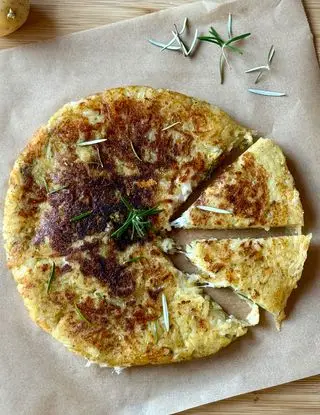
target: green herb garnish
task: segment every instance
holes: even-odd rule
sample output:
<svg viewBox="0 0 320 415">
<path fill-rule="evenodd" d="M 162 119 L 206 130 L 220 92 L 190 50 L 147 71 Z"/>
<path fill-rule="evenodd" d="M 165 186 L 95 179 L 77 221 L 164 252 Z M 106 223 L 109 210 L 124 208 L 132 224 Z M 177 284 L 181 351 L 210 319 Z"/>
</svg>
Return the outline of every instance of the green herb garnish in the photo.
<svg viewBox="0 0 320 415">
<path fill-rule="evenodd" d="M 252 33 L 246 33 L 236 36 L 232 37 L 232 16 L 233 15 L 229 14 L 228 25 L 227 30 L 228 28 L 228 36 L 229 36 L 228 40 L 224 40 L 215 29 L 211 25 L 208 35 L 198 37 L 199 40 L 215 44 L 221 48 L 220 61 L 219 67 L 220 69 L 220 78 L 221 84 L 223 84 L 224 78 L 224 63 L 226 62 L 229 67 L 230 67 L 225 51 L 227 50 L 238 53 L 242 55 L 243 51 L 239 48 L 234 46 L 234 43 L 239 41 L 248 37 Z"/>
<path fill-rule="evenodd" d="M 55 262 L 52 261 L 51 269 L 49 277 L 47 284 L 47 288 L 46 290 L 47 294 L 49 293 L 52 282 L 55 276 Z"/>
<path fill-rule="evenodd" d="M 126 261 L 126 263 L 132 263 L 137 262 L 142 259 L 146 257 L 142 256 L 136 256 L 138 257 L 134 257 Z"/>
<path fill-rule="evenodd" d="M 71 218 L 70 221 L 71 222 L 75 222 L 83 219 L 84 218 L 85 218 L 92 214 L 93 211 L 91 210 L 89 211 L 87 211 L 80 214 Z"/>
<path fill-rule="evenodd" d="M 185 31 L 187 27 L 188 20 L 186 17 L 184 20 L 182 29 L 179 31 L 176 25 L 174 23 L 174 31 L 172 31 L 173 38 L 166 44 L 152 39 L 147 39 L 152 45 L 160 47 L 162 52 L 164 50 L 181 51 L 185 57 L 191 55 L 196 45 L 198 37 L 198 29 L 196 29 L 191 45 L 187 47 L 181 36 Z"/>
<path fill-rule="evenodd" d="M 116 231 L 111 234 L 111 237 L 118 239 L 120 237 L 129 229 L 131 228 L 131 239 L 132 241 L 136 233 L 139 238 L 144 237 L 147 232 L 152 228 L 152 222 L 147 218 L 151 216 L 155 215 L 163 211 L 157 207 L 146 209 L 138 209 L 134 208 L 128 200 L 121 196 L 120 197 L 121 201 L 126 207 L 128 211 L 128 215 L 125 221 Z"/>
<path fill-rule="evenodd" d="M 77 315 L 78 315 L 79 319 L 88 323 L 91 324 L 91 323 L 83 314 L 78 307 L 76 303 L 74 303 L 75 310 Z"/>
</svg>

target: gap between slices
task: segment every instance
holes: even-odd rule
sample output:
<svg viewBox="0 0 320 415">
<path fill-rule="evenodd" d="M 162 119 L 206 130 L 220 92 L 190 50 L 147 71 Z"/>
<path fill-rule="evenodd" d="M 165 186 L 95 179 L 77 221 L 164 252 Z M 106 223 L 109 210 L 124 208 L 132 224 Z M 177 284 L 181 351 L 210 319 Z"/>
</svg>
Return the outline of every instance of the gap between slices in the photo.
<svg viewBox="0 0 320 415">
<path fill-rule="evenodd" d="M 278 328 L 285 317 L 284 310 L 287 300 L 301 276 L 311 235 L 294 237 L 288 236 L 281 238 L 282 235 L 300 235 L 303 224 L 303 211 L 299 195 L 281 149 L 272 140 L 260 138 L 234 161 L 219 171 L 197 193 L 197 197 L 187 201 L 185 208 L 180 217 L 175 216 L 172 226 L 191 230 L 174 230 L 171 235 L 178 245 L 183 241 L 186 246 L 186 255 L 191 261 L 196 278 L 204 286 L 206 281 L 211 288 L 229 287 L 239 294 L 252 301 L 273 314 Z M 289 261 L 283 265 L 284 280 L 280 283 L 277 267 L 273 268 L 266 286 L 275 284 L 278 288 L 262 294 L 261 300 L 249 290 L 261 289 L 258 278 L 264 279 L 264 262 L 255 267 L 256 278 L 255 285 L 251 288 L 249 281 L 253 276 L 244 269 L 247 262 L 250 272 L 255 264 L 249 257 L 243 260 L 243 267 L 235 272 L 216 258 L 215 249 L 208 249 L 208 245 L 217 244 L 235 245 L 236 243 L 253 246 L 261 246 L 269 241 L 281 241 L 286 240 L 289 245 L 298 240 L 298 246 L 294 248 L 295 254 L 301 242 L 301 254 L 298 258 L 296 279 L 292 276 L 290 270 L 292 265 Z M 177 255 L 172 259 L 178 268 L 186 269 L 186 262 Z M 201 255 L 201 249 L 195 250 L 195 246 L 207 247 L 205 259 Z M 220 269 L 213 273 L 211 267 L 218 266 L 226 270 L 222 277 Z M 275 306 L 277 294 L 280 289 L 283 299 Z M 223 239 L 225 238 L 239 238 L 239 228 L 243 239 Z M 284 247 L 284 255 L 289 253 Z M 233 283 L 233 278 L 237 279 L 237 283 Z M 212 241 L 213 237 L 220 239 Z"/>
</svg>

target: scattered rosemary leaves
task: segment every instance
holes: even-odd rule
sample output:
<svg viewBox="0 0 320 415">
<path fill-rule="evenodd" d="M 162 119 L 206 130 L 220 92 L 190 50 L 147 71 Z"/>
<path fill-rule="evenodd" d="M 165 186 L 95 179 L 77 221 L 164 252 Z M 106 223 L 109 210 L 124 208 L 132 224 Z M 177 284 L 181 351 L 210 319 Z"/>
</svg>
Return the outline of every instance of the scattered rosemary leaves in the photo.
<svg viewBox="0 0 320 415">
<path fill-rule="evenodd" d="M 78 315 L 79 319 L 88 323 L 88 324 L 92 324 L 91 323 L 84 315 L 80 310 L 77 305 L 78 304 L 74 303 L 75 310 L 77 315 Z"/>
<path fill-rule="evenodd" d="M 130 139 L 130 143 L 132 151 L 135 156 L 139 161 L 143 161 L 139 156 L 136 151 L 132 141 Z"/>
<path fill-rule="evenodd" d="M 166 331 L 168 332 L 170 328 L 169 313 L 167 304 L 167 300 L 165 295 L 166 294 L 162 293 L 162 304 L 163 320 Z"/>
<path fill-rule="evenodd" d="M 89 141 L 84 141 L 77 143 L 77 146 L 85 146 L 98 144 L 104 142 L 108 140 L 106 139 L 97 139 Z"/>
<path fill-rule="evenodd" d="M 166 50 L 177 51 L 181 51 L 185 57 L 190 56 L 194 50 L 197 43 L 198 35 L 198 28 L 196 30 L 191 44 L 189 48 L 181 37 L 187 29 L 188 21 L 185 17 L 183 24 L 182 28 L 180 31 L 174 23 L 174 29 L 172 32 L 173 38 L 167 43 L 160 42 L 152 39 L 148 39 L 149 43 L 153 45 L 161 48 L 161 51 Z"/>
<path fill-rule="evenodd" d="M 132 241 L 136 233 L 139 238 L 144 237 L 149 230 L 152 229 L 152 224 L 148 217 L 155 215 L 163 211 L 157 207 L 153 207 L 148 209 L 137 209 L 132 206 L 128 200 L 121 196 L 120 197 L 121 201 L 126 207 L 128 211 L 127 217 L 125 221 L 116 231 L 111 234 L 111 237 L 118 239 L 120 237 L 128 230 L 131 228 L 131 239 Z"/>
<path fill-rule="evenodd" d="M 87 211 L 80 214 L 71 218 L 70 221 L 71 222 L 75 222 L 83 219 L 84 218 L 85 218 L 92 214 L 93 211 L 91 210 L 89 211 Z"/>
<path fill-rule="evenodd" d="M 270 71 L 271 67 L 271 65 L 275 52 L 274 46 L 272 45 L 268 53 L 267 62 L 267 63 L 268 64 L 256 67 L 255 67 L 245 71 L 245 73 L 248 73 L 259 72 L 257 77 L 255 81 L 255 84 L 257 84 L 261 77 L 264 71 Z"/>
<path fill-rule="evenodd" d="M 243 54 L 243 50 L 233 45 L 235 43 L 250 36 L 252 33 L 246 33 L 233 37 L 232 24 L 232 16 L 233 15 L 229 14 L 227 29 L 228 33 L 228 40 L 225 41 L 211 25 L 208 35 L 198 37 L 199 40 L 215 44 L 221 48 L 220 61 L 219 65 L 220 75 L 220 81 L 222 85 L 224 81 L 224 62 L 230 67 L 225 51 L 227 50 L 238 53 L 242 55 Z"/>
<path fill-rule="evenodd" d="M 214 207 L 208 206 L 206 206 L 200 205 L 196 207 L 201 210 L 208 211 L 216 213 L 225 214 L 231 214 L 234 212 L 227 210 Z"/>
<path fill-rule="evenodd" d="M 161 129 L 161 131 L 165 131 L 177 125 L 177 124 L 181 124 L 181 121 L 176 121 L 178 122 L 175 122 Z"/>
<path fill-rule="evenodd" d="M 47 295 L 49 293 L 51 286 L 53 280 L 55 276 L 55 263 L 56 262 L 52 261 L 50 274 L 48 279 L 46 293 L 47 291 Z"/>
<path fill-rule="evenodd" d="M 271 91 L 258 89 L 253 89 L 249 88 L 248 91 L 251 93 L 259 95 L 275 97 L 279 97 L 286 96 L 286 93 L 282 92 Z"/>
<path fill-rule="evenodd" d="M 139 261 L 145 257 L 143 256 L 138 256 L 131 258 L 124 263 L 134 263 Z"/>
</svg>

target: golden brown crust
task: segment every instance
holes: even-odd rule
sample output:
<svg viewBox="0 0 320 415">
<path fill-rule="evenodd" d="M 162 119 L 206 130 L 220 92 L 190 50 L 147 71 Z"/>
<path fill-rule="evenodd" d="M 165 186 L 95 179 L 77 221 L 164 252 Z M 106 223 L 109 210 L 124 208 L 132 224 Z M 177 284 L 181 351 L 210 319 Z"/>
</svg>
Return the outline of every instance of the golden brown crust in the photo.
<svg viewBox="0 0 320 415">
<path fill-rule="evenodd" d="M 278 324 L 285 318 L 284 309 L 292 291 L 301 277 L 306 258 L 311 236 L 298 235 L 260 239 L 244 239 L 206 240 L 193 241 L 187 248 L 187 254 L 189 258 L 204 274 L 199 276 L 199 280 L 208 282 L 218 287 L 231 287 L 262 307 L 273 314 Z"/>
<path fill-rule="evenodd" d="M 298 191 L 294 188 L 294 182 L 286 164 L 282 151 L 271 139 L 260 139 L 214 180 L 212 184 L 202 193 L 197 201 L 183 214 L 182 218 L 178 221 L 176 225 L 187 228 L 204 228 L 208 229 L 225 228 L 263 228 L 292 226 L 301 227 L 303 223 L 303 212 Z M 201 210 L 198 206 L 210 206 L 232 212 L 229 214 L 223 214 Z"/>
<path fill-rule="evenodd" d="M 119 196 L 125 196 L 137 209 L 158 205 L 163 211 L 151 218 L 156 229 L 165 229 L 174 210 L 203 178 L 220 156 L 242 141 L 249 133 L 217 108 L 178 93 L 144 87 L 128 87 L 110 90 L 75 103 L 67 104 L 52 117 L 47 126 L 38 131 L 16 162 L 10 177 L 10 184 L 5 206 L 4 234 L 9 265 L 18 284 L 18 288 L 34 321 L 71 349 L 91 360 L 112 365 L 128 365 L 177 361 L 211 354 L 246 332 L 241 322 L 227 317 L 217 306 L 202 296 L 198 289 L 189 284 L 156 247 L 152 233 L 143 241 L 131 240 L 129 232 L 120 240 L 111 238 L 111 234 L 125 219 L 127 211 Z M 163 328 L 161 296 L 164 292 L 167 298 L 171 321 L 169 333 Z M 80 142 L 101 139 L 107 140 L 96 145 L 78 146 Z M 144 256 L 138 263 L 125 263 L 132 256 Z M 156 341 L 151 327 L 156 321 L 159 326 Z M 71 221 L 74 217 L 85 212 L 91 212 L 79 221 Z M 54 266 L 54 274 L 48 290 L 49 280 Z M 187 317 L 192 312 L 195 318 L 190 322 Z M 180 122 L 175 127 L 164 128 L 175 122 Z M 217 314 L 222 322 L 217 325 Z"/>
</svg>

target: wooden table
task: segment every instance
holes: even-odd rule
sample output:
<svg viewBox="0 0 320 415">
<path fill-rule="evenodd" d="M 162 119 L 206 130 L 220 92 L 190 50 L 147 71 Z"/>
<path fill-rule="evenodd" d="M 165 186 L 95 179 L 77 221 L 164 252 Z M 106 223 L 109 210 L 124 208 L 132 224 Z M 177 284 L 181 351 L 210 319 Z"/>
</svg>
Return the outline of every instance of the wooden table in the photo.
<svg viewBox="0 0 320 415">
<path fill-rule="evenodd" d="M 55 36 L 62 35 L 137 16 L 188 2 L 184 0 L 121 0 L 117 1 L 107 0 L 31 0 L 32 8 L 30 16 L 26 24 L 18 31 L 8 37 L 0 39 L 0 50 L 31 42 L 51 38 Z M 320 414 L 320 375 L 310 378 L 275 387 L 207 405 L 183 412 L 183 414 L 208 414 L 233 415 L 250 414 L 259 415 L 264 413 L 273 414 L 316 415 Z M 320 0 L 305 0 L 304 4 L 313 30 L 318 55 L 320 58 Z"/>
</svg>

